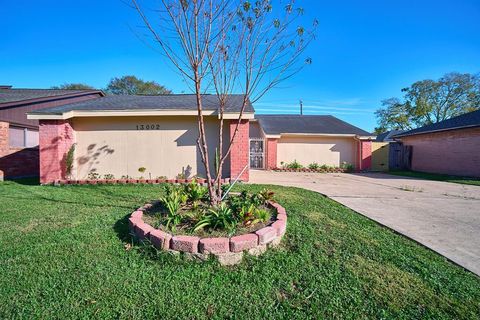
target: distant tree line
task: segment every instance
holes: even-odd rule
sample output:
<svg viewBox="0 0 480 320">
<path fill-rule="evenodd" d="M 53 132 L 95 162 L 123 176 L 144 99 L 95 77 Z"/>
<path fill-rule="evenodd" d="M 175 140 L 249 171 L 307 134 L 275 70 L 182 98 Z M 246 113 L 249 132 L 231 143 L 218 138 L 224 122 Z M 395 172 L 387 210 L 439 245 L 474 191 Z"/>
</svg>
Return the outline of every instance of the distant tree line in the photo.
<svg viewBox="0 0 480 320">
<path fill-rule="evenodd" d="M 164 86 L 154 81 L 145 81 L 132 75 L 127 75 L 125 76 L 112 78 L 105 89 L 102 90 L 108 94 L 117 95 L 160 95 L 173 93 Z M 66 83 L 61 85 L 52 87 L 52 89 L 81 90 L 96 89 L 88 84 L 80 83 Z"/>
<path fill-rule="evenodd" d="M 404 93 L 403 98 L 390 98 L 382 101 L 382 108 L 378 109 L 375 113 L 378 125 L 374 132 L 379 133 L 394 129 L 407 130 L 442 121 L 462 114 L 480 109 L 480 74 L 475 74 L 449 73 L 437 80 L 423 80 L 414 83 L 410 86 L 401 90 Z"/>
</svg>

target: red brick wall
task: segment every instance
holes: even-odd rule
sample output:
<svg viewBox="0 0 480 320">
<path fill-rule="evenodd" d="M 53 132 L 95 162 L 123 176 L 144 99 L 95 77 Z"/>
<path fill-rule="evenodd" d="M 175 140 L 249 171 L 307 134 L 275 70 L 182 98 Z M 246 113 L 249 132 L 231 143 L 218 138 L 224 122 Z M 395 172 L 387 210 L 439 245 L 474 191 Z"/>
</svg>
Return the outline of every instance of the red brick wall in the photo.
<svg viewBox="0 0 480 320">
<path fill-rule="evenodd" d="M 40 144 L 39 142 L 40 154 L 40 181 L 42 184 L 54 182 L 56 180 L 65 179 L 65 160 L 66 154 L 74 143 L 74 131 L 69 121 L 57 120 L 41 120 L 39 128 Z"/>
<path fill-rule="evenodd" d="M 464 176 L 480 177 L 480 128 L 472 128 L 466 129 L 454 130 L 425 134 L 402 138 L 402 142 L 406 145 L 412 146 L 412 170 L 435 173 Z"/>
<path fill-rule="evenodd" d="M 277 139 L 272 138 L 268 138 L 267 140 L 266 138 L 266 169 L 268 170 L 275 169 L 277 166 Z"/>
<path fill-rule="evenodd" d="M 249 164 L 249 120 L 242 120 L 239 126 L 238 131 L 233 142 L 230 157 L 230 178 L 235 179 L 241 172 L 245 166 Z M 237 124 L 239 120 L 230 120 L 230 138 L 232 138 Z M 241 176 L 239 180 L 245 181 L 249 181 L 249 169 L 248 167 Z"/>
<path fill-rule="evenodd" d="M 372 151 L 372 142 L 370 141 L 361 141 L 361 165 L 360 170 L 369 170 L 371 169 Z"/>
<path fill-rule="evenodd" d="M 34 177 L 39 175 L 39 153 L 38 148 L 14 148 L 9 146 L 9 123 L 5 122 L 0 122 L 0 181 L 3 177 L 7 178 Z"/>
</svg>

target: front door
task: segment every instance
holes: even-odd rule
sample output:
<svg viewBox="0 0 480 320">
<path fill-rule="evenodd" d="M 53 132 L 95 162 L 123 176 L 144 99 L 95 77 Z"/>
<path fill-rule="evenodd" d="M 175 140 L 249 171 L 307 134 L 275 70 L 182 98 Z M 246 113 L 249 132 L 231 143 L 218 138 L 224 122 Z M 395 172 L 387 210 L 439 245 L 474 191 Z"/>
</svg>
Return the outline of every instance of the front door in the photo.
<svg viewBox="0 0 480 320">
<path fill-rule="evenodd" d="M 250 140 L 250 168 L 253 169 L 264 169 L 264 140 L 261 138 L 253 138 L 251 139 Z"/>
</svg>

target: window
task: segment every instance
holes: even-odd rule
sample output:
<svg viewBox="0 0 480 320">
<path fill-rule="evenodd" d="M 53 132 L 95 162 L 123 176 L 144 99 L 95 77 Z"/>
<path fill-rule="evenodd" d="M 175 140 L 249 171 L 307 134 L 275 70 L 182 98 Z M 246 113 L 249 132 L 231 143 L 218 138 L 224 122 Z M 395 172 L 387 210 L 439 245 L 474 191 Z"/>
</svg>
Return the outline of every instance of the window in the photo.
<svg viewBox="0 0 480 320">
<path fill-rule="evenodd" d="M 36 130 L 19 127 L 10 126 L 9 131 L 9 145 L 12 147 L 22 147 L 20 148 L 29 147 L 36 147 L 39 143 L 39 134 Z"/>
</svg>

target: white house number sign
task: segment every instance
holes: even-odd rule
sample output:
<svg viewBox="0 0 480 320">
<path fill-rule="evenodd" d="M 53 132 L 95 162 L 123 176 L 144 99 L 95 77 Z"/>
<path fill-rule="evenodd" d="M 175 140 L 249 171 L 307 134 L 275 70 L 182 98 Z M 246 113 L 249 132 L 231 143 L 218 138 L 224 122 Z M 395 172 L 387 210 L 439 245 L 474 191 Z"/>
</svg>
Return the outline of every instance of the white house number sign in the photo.
<svg viewBox="0 0 480 320">
<path fill-rule="evenodd" d="M 136 126 L 136 130 L 160 130 L 160 125 L 158 124 L 137 124 Z"/>
</svg>

